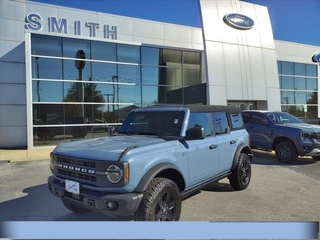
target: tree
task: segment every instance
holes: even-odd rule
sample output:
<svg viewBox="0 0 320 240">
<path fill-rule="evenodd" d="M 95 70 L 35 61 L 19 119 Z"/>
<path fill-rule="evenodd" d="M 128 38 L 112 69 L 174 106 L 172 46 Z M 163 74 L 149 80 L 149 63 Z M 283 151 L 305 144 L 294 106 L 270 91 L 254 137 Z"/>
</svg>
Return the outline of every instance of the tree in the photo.
<svg viewBox="0 0 320 240">
<path fill-rule="evenodd" d="M 105 101 L 103 95 L 100 90 L 97 90 L 97 84 L 83 81 L 84 82 L 76 82 L 71 85 L 68 90 L 66 96 L 63 100 L 63 102 L 82 102 L 82 97 L 81 92 L 83 88 L 83 102 L 104 103 Z M 92 120 L 94 117 L 92 116 L 101 116 L 103 109 L 104 105 L 98 105 L 94 104 L 90 105 L 84 104 L 84 117 L 87 117 Z M 82 104 L 76 105 L 66 105 L 66 117 L 74 117 L 79 116 L 81 112 Z"/>
</svg>

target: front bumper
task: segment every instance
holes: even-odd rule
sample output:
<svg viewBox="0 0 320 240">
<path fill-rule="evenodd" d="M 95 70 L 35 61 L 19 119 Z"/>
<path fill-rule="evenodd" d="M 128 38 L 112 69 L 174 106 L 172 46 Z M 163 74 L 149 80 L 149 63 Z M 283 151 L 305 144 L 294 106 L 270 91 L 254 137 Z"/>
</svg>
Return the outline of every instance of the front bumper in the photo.
<svg viewBox="0 0 320 240">
<path fill-rule="evenodd" d="M 307 156 L 310 156 L 315 157 L 316 156 L 320 156 L 320 148 L 315 148 L 313 149 L 309 152 L 303 155 Z"/>
<path fill-rule="evenodd" d="M 123 216 L 131 216 L 138 208 L 142 199 L 144 193 L 129 193 L 121 194 L 107 193 L 103 195 L 102 194 L 91 191 L 84 192 L 79 195 L 73 194 L 66 191 L 65 188 L 64 183 L 62 183 L 53 176 L 48 177 L 48 186 L 50 191 L 53 195 L 62 199 L 66 199 L 76 204 L 84 206 L 90 210 L 104 214 L 112 217 Z M 107 204 L 111 202 L 117 207 L 111 209 L 107 208 Z"/>
</svg>

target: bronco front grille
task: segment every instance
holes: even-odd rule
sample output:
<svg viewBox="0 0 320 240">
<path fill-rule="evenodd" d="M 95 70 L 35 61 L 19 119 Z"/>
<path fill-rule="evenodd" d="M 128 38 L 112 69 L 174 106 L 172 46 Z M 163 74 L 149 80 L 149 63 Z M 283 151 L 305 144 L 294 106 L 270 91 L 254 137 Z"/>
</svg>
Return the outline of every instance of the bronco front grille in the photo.
<svg viewBox="0 0 320 240">
<path fill-rule="evenodd" d="M 57 157 L 57 163 L 61 163 L 74 165 L 84 167 L 92 168 L 96 168 L 96 164 L 95 162 L 87 161 L 76 159 L 69 158 L 65 157 Z"/>
<path fill-rule="evenodd" d="M 56 173 L 57 173 L 59 177 L 66 178 L 71 178 L 77 181 L 92 183 L 97 182 L 97 177 L 95 174 L 97 170 L 96 168 L 97 168 L 96 162 L 74 158 L 65 157 L 57 156 L 55 159 L 55 165 Z"/>
<path fill-rule="evenodd" d="M 58 174 L 62 175 L 66 177 L 71 177 L 79 179 L 88 181 L 95 182 L 97 181 L 97 178 L 94 176 L 89 175 L 81 173 L 76 172 L 63 169 L 59 168 L 58 169 Z"/>
</svg>

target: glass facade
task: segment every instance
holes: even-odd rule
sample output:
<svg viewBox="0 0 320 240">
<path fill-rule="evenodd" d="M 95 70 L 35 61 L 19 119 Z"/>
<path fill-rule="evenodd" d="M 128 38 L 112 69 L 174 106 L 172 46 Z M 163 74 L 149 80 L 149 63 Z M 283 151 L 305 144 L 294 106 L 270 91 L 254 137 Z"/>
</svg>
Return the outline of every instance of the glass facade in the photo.
<svg viewBox="0 0 320 240">
<path fill-rule="evenodd" d="M 278 68 L 280 85 L 281 93 L 281 107 L 282 111 L 287 112 L 295 116 L 299 117 L 318 118 L 318 80 L 317 65 L 313 64 L 307 64 L 292 62 L 278 61 Z M 305 112 L 305 107 L 307 108 L 307 112 Z"/>
<path fill-rule="evenodd" d="M 203 54 L 199 51 L 188 51 L 136 45 L 130 45 L 100 41 L 66 38 L 35 34 L 31 34 L 32 103 L 34 146 L 56 145 L 61 141 L 76 138 L 94 138 L 108 135 L 107 124 L 120 125 L 123 120 L 131 109 L 156 104 L 169 104 L 173 103 L 182 104 L 193 102 L 189 87 L 201 85 L 206 81 L 202 79 L 204 69 L 202 65 Z M 204 96 L 201 103 L 207 103 Z M 198 98 L 196 103 L 200 103 Z"/>
</svg>

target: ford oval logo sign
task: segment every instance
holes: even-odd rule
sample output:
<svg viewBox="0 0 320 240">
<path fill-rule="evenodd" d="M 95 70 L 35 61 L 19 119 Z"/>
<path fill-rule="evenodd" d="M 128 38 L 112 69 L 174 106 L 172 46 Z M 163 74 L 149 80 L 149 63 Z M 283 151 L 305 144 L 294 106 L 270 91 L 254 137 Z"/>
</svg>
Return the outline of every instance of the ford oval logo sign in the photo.
<svg viewBox="0 0 320 240">
<path fill-rule="evenodd" d="M 244 15 L 236 13 L 229 13 L 231 14 L 226 14 L 223 19 L 226 24 L 234 28 L 242 30 L 247 30 L 251 29 L 254 25 L 254 21 L 250 18 Z"/>
<path fill-rule="evenodd" d="M 315 62 L 320 63 L 320 53 L 315 53 L 312 57 L 312 61 Z"/>
</svg>

